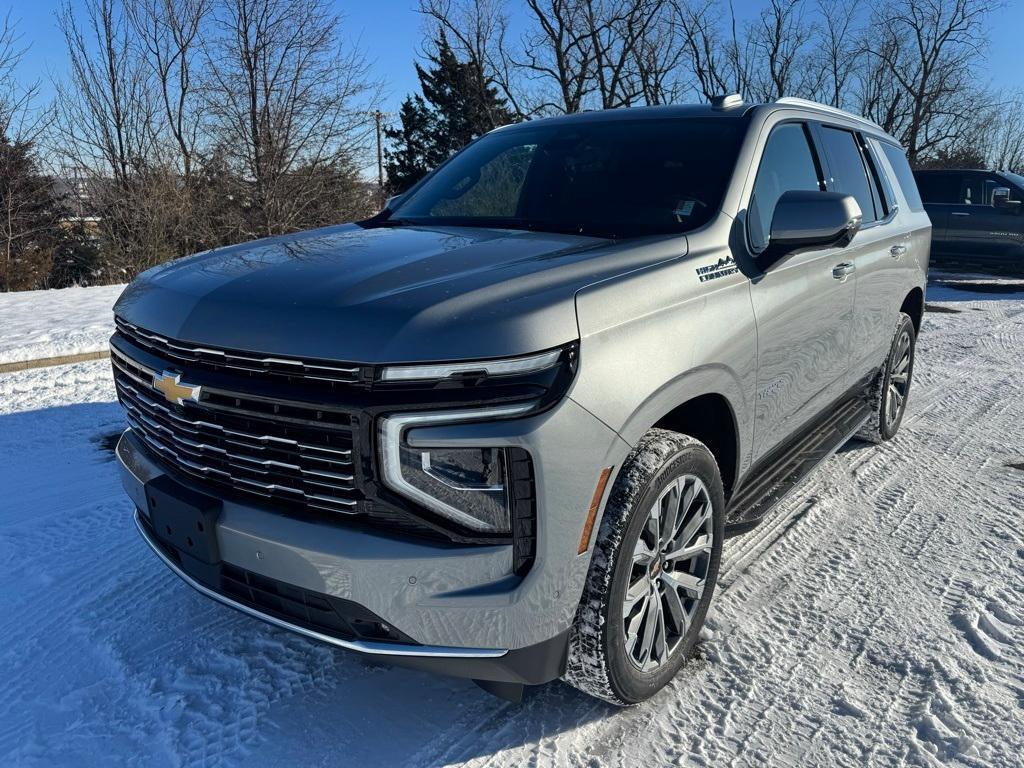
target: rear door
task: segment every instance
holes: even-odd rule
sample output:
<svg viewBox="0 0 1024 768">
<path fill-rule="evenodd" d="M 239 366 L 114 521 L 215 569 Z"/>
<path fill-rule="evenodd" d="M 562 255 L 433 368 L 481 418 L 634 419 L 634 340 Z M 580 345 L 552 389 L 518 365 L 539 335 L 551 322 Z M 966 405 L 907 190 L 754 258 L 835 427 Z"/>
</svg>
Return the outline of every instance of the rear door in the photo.
<svg viewBox="0 0 1024 768">
<path fill-rule="evenodd" d="M 855 279 L 849 275 L 834 275 L 835 266 L 848 259 L 842 249 L 826 249 L 794 255 L 778 264 L 750 285 L 757 327 L 758 367 L 755 407 L 754 460 L 789 438 L 837 396 L 837 390 L 844 386 L 849 366 Z M 824 190 L 822 166 L 805 121 L 786 121 L 771 127 L 755 177 L 745 217 L 749 249 L 756 253 L 767 245 L 772 215 L 778 198 L 788 190 Z"/>
<path fill-rule="evenodd" d="M 905 292 L 905 278 L 900 267 L 911 245 L 908 234 L 894 224 L 895 208 L 885 199 L 876 162 L 862 134 L 839 125 L 817 124 L 816 133 L 822 145 L 828 168 L 827 186 L 829 190 L 853 196 L 857 200 L 863 215 L 861 228 L 841 257 L 855 266 L 855 302 L 851 332 L 851 350 L 849 374 L 846 379 L 847 389 L 860 384 L 864 378 L 874 373 L 882 362 L 890 343 L 897 312 Z"/>
</svg>

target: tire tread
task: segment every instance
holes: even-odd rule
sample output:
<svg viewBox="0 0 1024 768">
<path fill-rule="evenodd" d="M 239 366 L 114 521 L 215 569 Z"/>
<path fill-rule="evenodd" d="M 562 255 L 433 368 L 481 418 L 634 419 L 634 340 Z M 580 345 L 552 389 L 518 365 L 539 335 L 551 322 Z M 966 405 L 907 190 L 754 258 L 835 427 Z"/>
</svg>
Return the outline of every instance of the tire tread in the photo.
<svg viewBox="0 0 1024 768">
<path fill-rule="evenodd" d="M 604 626 L 618 554 L 635 503 L 644 491 L 648 483 L 671 456 L 686 448 L 696 447 L 704 451 L 714 463 L 714 457 L 703 443 L 687 435 L 663 429 L 652 429 L 645 434 L 628 456 L 610 494 L 595 542 L 590 568 L 570 638 L 567 668 L 562 679 L 583 692 L 618 706 L 627 706 L 633 703 L 625 699 L 613 686 L 604 646 Z"/>
</svg>

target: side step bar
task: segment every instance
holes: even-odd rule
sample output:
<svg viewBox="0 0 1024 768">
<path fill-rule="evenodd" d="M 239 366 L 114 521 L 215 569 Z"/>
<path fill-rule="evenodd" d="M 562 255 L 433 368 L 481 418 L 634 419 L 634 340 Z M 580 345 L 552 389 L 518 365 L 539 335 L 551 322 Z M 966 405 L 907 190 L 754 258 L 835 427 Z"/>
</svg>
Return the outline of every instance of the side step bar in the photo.
<svg viewBox="0 0 1024 768">
<path fill-rule="evenodd" d="M 848 441 L 873 414 L 864 397 L 858 395 L 837 405 L 825 419 L 814 425 L 793 442 L 779 450 L 744 482 L 731 499 L 726 511 L 726 537 L 737 535 L 754 528 L 775 506 L 822 462 Z"/>
</svg>

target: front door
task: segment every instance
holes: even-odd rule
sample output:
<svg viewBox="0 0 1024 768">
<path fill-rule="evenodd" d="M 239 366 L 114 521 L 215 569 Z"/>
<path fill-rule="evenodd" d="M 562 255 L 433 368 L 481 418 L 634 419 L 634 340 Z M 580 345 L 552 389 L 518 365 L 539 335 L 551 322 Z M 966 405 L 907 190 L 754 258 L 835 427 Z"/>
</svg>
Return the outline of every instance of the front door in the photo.
<svg viewBox="0 0 1024 768">
<path fill-rule="evenodd" d="M 1016 209 L 997 207 L 993 205 L 993 190 L 999 187 L 1008 187 L 1006 183 L 994 175 L 974 173 L 962 176 L 960 199 L 956 205 L 949 207 L 950 226 L 957 229 L 956 249 L 959 255 L 986 263 L 996 264 L 1020 260 L 1024 244 L 1024 221 Z M 1011 199 L 1020 199 L 1020 195 L 1011 189 Z"/>
<path fill-rule="evenodd" d="M 849 365 L 854 315 L 855 273 L 840 274 L 850 262 L 843 248 L 794 256 L 771 269 L 751 290 L 758 332 L 758 368 L 755 410 L 755 451 L 759 458 L 789 437 L 842 394 Z"/>
<path fill-rule="evenodd" d="M 758 350 L 758 371 L 755 398 L 754 460 L 761 457 L 791 436 L 839 395 L 845 382 L 849 364 L 854 301 L 855 274 L 845 266 L 848 262 L 844 249 L 837 248 L 794 255 L 773 266 L 768 272 L 751 283 L 751 294 L 757 326 Z M 810 140 L 809 127 L 801 122 L 787 122 L 776 125 L 766 140 L 746 214 L 748 244 L 755 253 L 766 247 L 775 205 L 782 193 L 791 190 L 824 190 L 822 166 Z"/>
</svg>

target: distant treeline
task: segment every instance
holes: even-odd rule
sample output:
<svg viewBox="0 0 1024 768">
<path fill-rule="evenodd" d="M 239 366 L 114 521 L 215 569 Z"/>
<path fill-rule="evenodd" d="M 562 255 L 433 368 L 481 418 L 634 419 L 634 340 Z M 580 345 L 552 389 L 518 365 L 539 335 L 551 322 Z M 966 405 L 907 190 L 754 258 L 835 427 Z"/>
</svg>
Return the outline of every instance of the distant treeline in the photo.
<svg viewBox="0 0 1024 768">
<path fill-rule="evenodd" d="M 122 281 L 157 263 L 211 247 L 358 218 L 378 210 L 384 194 L 403 190 L 470 140 L 503 123 L 583 110 L 693 101 L 735 91 L 753 102 L 800 95 L 866 115 L 902 141 L 915 165 L 986 166 L 1020 170 L 1024 164 L 1024 102 L 1019 94 L 993 93 L 982 79 L 986 28 L 994 5 L 986 0 L 770 0 L 753 19 L 737 19 L 728 0 L 523 0 L 511 16 L 512 0 L 420 0 L 425 57 L 415 65 L 422 91 L 407 98 L 397 116 L 386 116 L 383 189 L 366 178 L 376 159 L 375 124 L 385 83 L 375 79 L 366 55 L 351 43 L 342 19 L 328 0 L 66 0 L 58 19 L 70 62 L 52 104 L 39 104 L 38 84 L 20 82 L 16 75 L 25 45 L 10 17 L 0 24 L 0 291 Z"/>
</svg>

